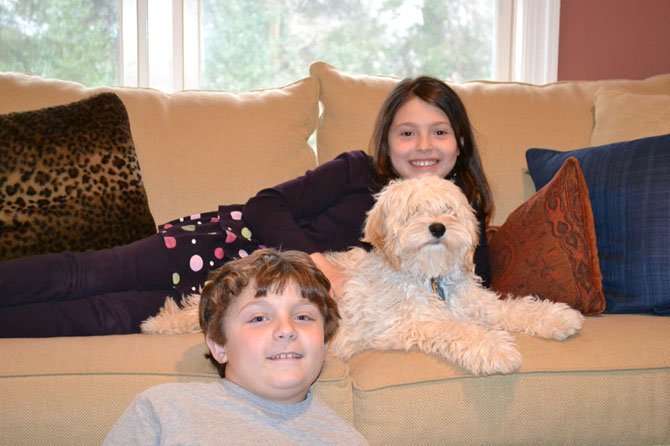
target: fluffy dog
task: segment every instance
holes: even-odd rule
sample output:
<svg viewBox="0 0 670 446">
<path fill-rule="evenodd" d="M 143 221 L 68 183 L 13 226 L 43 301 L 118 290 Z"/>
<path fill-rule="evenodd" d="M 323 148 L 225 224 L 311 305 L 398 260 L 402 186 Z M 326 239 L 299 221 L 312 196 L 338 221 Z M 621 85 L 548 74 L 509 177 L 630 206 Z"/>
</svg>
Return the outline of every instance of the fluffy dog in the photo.
<svg viewBox="0 0 670 446">
<path fill-rule="evenodd" d="M 330 260 L 344 271 L 346 279 L 338 301 L 342 321 L 332 346 L 335 355 L 345 360 L 358 352 L 368 349 L 387 350 L 391 349 L 408 350 L 415 348 L 426 353 L 439 355 L 476 375 L 508 373 L 518 369 L 521 363 L 521 356 L 509 331 L 515 331 L 545 338 L 564 339 L 574 334 L 583 326 L 583 315 L 563 303 L 555 303 L 532 296 L 505 299 L 482 286 L 474 271 L 473 254 L 478 242 L 478 220 L 462 191 L 450 182 L 431 175 L 425 175 L 418 178 L 391 182 L 377 197 L 376 203 L 367 216 L 363 238 L 373 246 L 371 253 L 357 247 L 347 252 L 329 254 Z"/>
</svg>

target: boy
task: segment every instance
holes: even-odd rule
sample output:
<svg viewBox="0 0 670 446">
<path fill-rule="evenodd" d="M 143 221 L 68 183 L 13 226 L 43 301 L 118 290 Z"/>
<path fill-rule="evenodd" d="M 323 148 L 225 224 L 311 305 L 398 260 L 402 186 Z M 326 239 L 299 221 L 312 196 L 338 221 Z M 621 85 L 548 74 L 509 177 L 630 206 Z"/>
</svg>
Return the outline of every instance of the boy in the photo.
<svg viewBox="0 0 670 446">
<path fill-rule="evenodd" d="M 140 394 L 117 422 L 106 438 L 104 445 L 153 444 L 271 444 L 275 445 L 292 444 L 367 444 L 364 438 L 333 411 L 313 396 L 310 387 L 319 374 L 326 356 L 328 343 L 336 331 L 339 317 L 335 303 L 329 295 L 330 283 L 307 255 L 296 251 L 279 252 L 273 249 L 260 249 L 247 257 L 227 263 L 212 274 L 202 293 L 199 310 L 200 323 L 209 351 L 208 358 L 214 363 L 223 379 L 213 383 L 175 383 L 156 386 Z"/>
</svg>

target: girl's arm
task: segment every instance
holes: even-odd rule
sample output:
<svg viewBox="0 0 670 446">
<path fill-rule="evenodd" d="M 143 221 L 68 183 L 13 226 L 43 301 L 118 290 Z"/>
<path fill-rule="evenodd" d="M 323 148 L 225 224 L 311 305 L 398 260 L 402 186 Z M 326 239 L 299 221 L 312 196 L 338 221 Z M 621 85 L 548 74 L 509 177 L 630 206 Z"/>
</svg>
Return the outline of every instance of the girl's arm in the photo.
<svg viewBox="0 0 670 446">
<path fill-rule="evenodd" d="M 344 205 L 357 194 L 372 196 L 369 190 L 372 171 L 370 157 L 361 151 L 347 152 L 299 177 L 260 192 L 246 203 L 243 210 L 245 221 L 256 238 L 264 245 L 287 249 L 294 249 L 309 253 L 330 249 L 342 249 L 342 247 L 328 246 L 329 240 L 316 241 L 315 237 L 332 232 L 333 244 L 338 235 L 337 220 L 348 221 L 362 219 L 354 223 L 359 231 L 362 226 L 366 210 Z M 342 225 L 346 231 L 351 231 L 346 225 Z M 356 203 L 360 205 L 361 200 L 355 199 Z M 323 224 L 332 226 L 324 229 Z M 343 234 L 344 238 L 353 234 Z M 313 233 L 308 233 L 308 226 Z"/>
<path fill-rule="evenodd" d="M 329 280 L 331 285 L 331 296 L 337 301 L 341 295 L 342 289 L 345 279 L 344 275 L 340 269 L 331 264 L 323 254 L 317 252 L 310 255 L 310 256 L 319 269 L 324 273 Z"/>
</svg>

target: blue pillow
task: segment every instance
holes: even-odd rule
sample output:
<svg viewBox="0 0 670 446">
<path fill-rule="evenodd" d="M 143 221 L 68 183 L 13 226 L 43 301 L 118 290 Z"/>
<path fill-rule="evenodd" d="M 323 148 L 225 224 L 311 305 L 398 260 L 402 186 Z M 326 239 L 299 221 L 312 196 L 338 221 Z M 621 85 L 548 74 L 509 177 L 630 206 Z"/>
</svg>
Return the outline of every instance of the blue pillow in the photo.
<svg viewBox="0 0 670 446">
<path fill-rule="evenodd" d="M 599 260 L 602 274 L 607 313 L 651 313 L 670 316 L 670 134 L 659 136 L 564 152 L 546 149 L 529 149 L 526 154 L 530 174 L 537 189 L 547 184 L 568 157 L 576 157 L 582 169 L 589 191 L 593 212 Z"/>
</svg>

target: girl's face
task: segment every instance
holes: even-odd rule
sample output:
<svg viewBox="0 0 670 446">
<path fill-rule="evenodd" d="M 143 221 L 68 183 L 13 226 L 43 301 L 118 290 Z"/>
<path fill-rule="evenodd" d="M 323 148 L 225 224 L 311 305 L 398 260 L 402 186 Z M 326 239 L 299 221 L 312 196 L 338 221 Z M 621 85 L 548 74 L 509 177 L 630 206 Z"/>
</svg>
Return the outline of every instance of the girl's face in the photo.
<svg viewBox="0 0 670 446">
<path fill-rule="evenodd" d="M 459 151 L 456 138 L 449 119 L 441 109 L 414 96 L 397 110 L 390 128 L 388 137 L 389 153 L 392 165 L 397 174 L 402 178 L 413 178 L 427 173 L 444 177 L 451 172 L 455 165 Z"/>
</svg>

